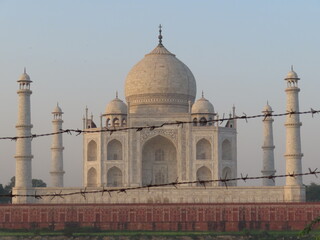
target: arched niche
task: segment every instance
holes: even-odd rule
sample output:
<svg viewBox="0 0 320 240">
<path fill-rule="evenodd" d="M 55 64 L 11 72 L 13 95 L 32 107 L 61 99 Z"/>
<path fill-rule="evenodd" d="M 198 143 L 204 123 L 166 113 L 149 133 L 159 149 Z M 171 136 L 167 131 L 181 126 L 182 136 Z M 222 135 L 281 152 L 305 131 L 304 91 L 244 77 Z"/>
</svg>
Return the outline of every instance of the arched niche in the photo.
<svg viewBox="0 0 320 240">
<path fill-rule="evenodd" d="M 207 124 L 207 119 L 204 117 L 203 117 L 199 120 L 200 126 L 206 126 Z"/>
<path fill-rule="evenodd" d="M 97 187 L 97 173 L 96 169 L 92 167 L 93 168 L 90 168 L 87 174 L 87 186 L 90 187 Z"/>
<path fill-rule="evenodd" d="M 109 118 L 107 118 L 106 123 L 106 127 L 111 127 L 111 119 Z"/>
<path fill-rule="evenodd" d="M 197 180 L 202 181 L 210 180 L 212 179 L 212 175 L 211 171 L 207 167 L 203 166 L 198 169 L 196 174 Z M 204 183 L 206 187 L 207 186 L 212 186 L 212 182 L 206 183 L 208 182 Z M 205 186 L 199 182 L 198 181 L 197 186 Z"/>
<path fill-rule="evenodd" d="M 199 140 L 196 145 L 196 159 L 199 160 L 203 160 L 208 159 L 206 160 L 212 159 L 212 150 L 210 142 L 206 139 L 202 138 L 204 139 Z"/>
<path fill-rule="evenodd" d="M 222 144 L 222 160 L 232 160 L 232 153 L 231 144 L 229 140 L 225 139 Z"/>
<path fill-rule="evenodd" d="M 92 140 L 88 143 L 87 152 L 87 161 L 96 161 L 97 159 L 97 143 L 93 140 Z"/>
<path fill-rule="evenodd" d="M 165 137 L 159 135 L 150 139 L 143 145 L 142 154 L 142 184 L 147 185 L 151 183 L 156 184 L 160 184 L 165 183 L 172 182 L 176 180 L 178 175 L 177 172 L 177 157 L 176 148 L 170 140 Z"/>
<path fill-rule="evenodd" d="M 118 118 L 114 118 L 113 121 L 113 126 L 116 127 L 120 126 L 120 120 Z"/>
<path fill-rule="evenodd" d="M 121 160 L 123 159 L 122 144 L 119 140 L 113 139 L 115 140 L 110 141 L 107 146 L 107 160 Z"/>
<path fill-rule="evenodd" d="M 197 126 L 197 118 L 194 118 L 193 121 L 193 126 Z"/>
<path fill-rule="evenodd" d="M 117 167 L 113 167 L 109 169 L 107 173 L 107 186 L 110 187 L 118 187 L 122 186 L 122 171 Z"/>
<path fill-rule="evenodd" d="M 124 117 L 122 120 L 122 126 L 126 126 L 127 124 L 126 119 Z"/>
</svg>

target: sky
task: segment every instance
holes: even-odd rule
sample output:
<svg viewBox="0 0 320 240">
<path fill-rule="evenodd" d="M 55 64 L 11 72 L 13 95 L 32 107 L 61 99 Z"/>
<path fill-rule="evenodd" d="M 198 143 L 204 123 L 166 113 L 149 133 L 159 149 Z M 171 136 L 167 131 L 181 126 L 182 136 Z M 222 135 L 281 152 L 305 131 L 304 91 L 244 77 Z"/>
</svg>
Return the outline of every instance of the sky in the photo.
<svg viewBox="0 0 320 240">
<path fill-rule="evenodd" d="M 53 1 L 35 0 L 0 0 L 0 78 L 1 82 L 0 107 L 1 111 L 0 136 L 15 136 L 16 132 L 15 125 L 17 121 L 17 81 L 25 66 L 32 80 L 32 121 L 34 134 L 47 133 L 52 131 L 52 111 L 58 101 L 63 111 L 64 128 L 81 129 L 84 110 L 87 105 L 95 120 L 99 123 L 99 115 L 104 112 L 107 103 L 115 97 L 115 92 L 119 90 L 119 97 L 124 100 L 124 84 L 126 76 L 132 67 L 157 45 L 158 25 L 163 24 L 163 44 L 192 70 L 197 82 L 197 99 L 203 89 L 206 98 L 211 101 L 219 115 L 229 114 L 234 103 L 238 115 L 253 115 L 261 113 L 268 100 L 275 113 L 285 112 L 285 92 L 286 84 L 284 79 L 292 64 L 300 79 L 300 110 L 320 109 L 318 90 L 320 86 L 319 58 L 320 54 L 319 42 L 320 2 L 316 0 L 267 0 L 262 1 L 250 0 L 233 0 L 227 1 L 205 0 L 165 0 L 159 1 L 141 0 L 113 1 L 99 0 L 85 1 L 57 0 Z M 247 122 L 243 120 L 238 120 L 238 175 L 260 176 L 262 167 L 262 119 L 252 119 Z M 300 117 L 303 124 L 301 131 L 303 159 L 303 171 L 320 167 L 319 162 L 319 116 L 304 115 Z M 66 186 L 82 186 L 82 136 L 64 135 L 64 165 Z M 50 184 L 51 137 L 33 138 L 32 178 L 39 178 Z M 0 140 L 0 183 L 6 184 L 15 173 L 15 141 Z M 285 140 L 284 117 L 277 117 L 274 122 L 275 162 L 277 174 L 285 174 Z M 308 177 L 303 180 L 306 185 L 312 182 L 320 183 L 316 177 Z M 262 181 L 246 183 L 240 185 L 259 185 Z M 282 185 L 285 181 L 277 179 L 277 185 Z"/>
</svg>

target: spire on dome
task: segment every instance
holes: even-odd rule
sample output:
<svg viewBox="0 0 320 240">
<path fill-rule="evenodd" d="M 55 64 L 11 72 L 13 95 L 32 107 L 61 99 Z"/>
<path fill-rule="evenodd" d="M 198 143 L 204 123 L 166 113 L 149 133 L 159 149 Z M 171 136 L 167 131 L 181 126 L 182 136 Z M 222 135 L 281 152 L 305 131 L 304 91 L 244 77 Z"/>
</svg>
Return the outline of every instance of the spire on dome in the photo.
<svg viewBox="0 0 320 240">
<path fill-rule="evenodd" d="M 24 69 L 23 73 L 18 80 L 18 82 L 23 83 L 28 83 L 28 84 L 32 82 L 30 79 L 30 77 L 27 73 L 26 71 L 26 67 L 24 67 Z"/>
<path fill-rule="evenodd" d="M 262 112 L 263 113 L 267 114 L 271 114 L 273 112 L 272 108 L 269 104 L 269 102 L 267 99 L 267 103 Z"/>
<path fill-rule="evenodd" d="M 162 37 L 163 39 L 162 34 L 162 26 L 160 23 L 159 28 L 159 37 L 158 35 L 159 42 L 159 46 L 162 46 Z"/>
<path fill-rule="evenodd" d="M 118 98 L 118 91 L 116 91 L 116 98 Z"/>
<path fill-rule="evenodd" d="M 62 116 L 63 112 L 58 103 L 57 101 L 56 107 L 53 109 L 52 114 L 54 115 L 54 119 L 62 119 Z"/>
<path fill-rule="evenodd" d="M 294 72 L 293 65 L 291 65 L 291 69 L 285 78 L 285 79 L 288 83 L 288 87 L 290 85 L 297 86 L 298 79 L 299 81 L 300 79 L 295 71 Z"/>
<path fill-rule="evenodd" d="M 87 122 L 88 119 L 88 107 L 86 105 L 85 112 L 85 118 Z"/>
<path fill-rule="evenodd" d="M 202 89 L 202 98 L 204 98 L 204 91 Z"/>
</svg>

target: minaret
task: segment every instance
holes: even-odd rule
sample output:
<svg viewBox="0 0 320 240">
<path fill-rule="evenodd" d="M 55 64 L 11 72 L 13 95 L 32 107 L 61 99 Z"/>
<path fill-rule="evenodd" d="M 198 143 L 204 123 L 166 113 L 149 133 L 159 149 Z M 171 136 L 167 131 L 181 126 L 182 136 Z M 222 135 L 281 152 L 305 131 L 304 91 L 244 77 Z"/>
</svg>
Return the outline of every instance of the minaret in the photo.
<svg viewBox="0 0 320 240">
<path fill-rule="evenodd" d="M 263 147 L 262 145 L 263 153 L 263 163 L 262 176 L 271 176 L 275 174 L 274 163 L 274 149 L 275 147 L 273 141 L 273 120 L 272 116 L 267 116 L 273 112 L 271 107 L 267 102 L 267 104 L 262 112 L 266 116 L 263 120 L 264 136 Z M 263 186 L 275 186 L 275 182 L 274 179 L 271 179 L 263 178 L 262 183 Z"/>
<path fill-rule="evenodd" d="M 63 182 L 63 176 L 65 172 L 63 170 L 63 149 L 64 151 L 62 134 L 55 134 L 57 135 L 53 135 L 51 151 L 52 160 L 51 163 L 51 183 L 52 187 L 63 187 L 64 183 Z M 52 113 L 53 114 L 53 118 L 52 122 L 53 126 L 53 132 L 57 132 L 61 131 L 63 122 L 62 117 L 63 112 L 62 111 L 58 104 L 57 104 Z"/>
<path fill-rule="evenodd" d="M 236 114 L 236 110 L 235 105 L 233 105 L 232 110 L 233 110 L 232 117 L 234 118 L 233 122 L 235 123 L 233 124 L 235 129 L 237 128 L 237 123 Z"/>
<path fill-rule="evenodd" d="M 300 125 L 301 126 L 300 118 L 299 114 L 290 114 L 286 116 L 285 128 L 286 126 L 286 150 L 285 154 L 286 162 L 286 174 L 302 173 L 302 166 L 301 159 L 303 155 L 301 152 Z M 287 82 L 287 87 L 285 91 L 287 96 L 286 103 L 286 110 L 289 112 L 299 112 L 299 101 L 298 94 L 300 90 L 298 87 L 298 79 L 299 81 L 298 75 L 294 72 L 292 66 L 290 71 L 287 75 L 285 79 Z M 286 186 L 302 186 L 302 176 L 298 176 L 294 177 L 286 177 Z"/>
<path fill-rule="evenodd" d="M 17 131 L 16 152 L 15 156 L 16 162 L 15 185 L 14 192 L 18 194 L 19 193 L 26 193 L 26 190 L 32 187 L 32 167 L 31 162 L 33 157 L 31 149 L 31 138 L 18 138 L 20 137 L 31 136 L 31 130 L 33 126 L 31 123 L 31 110 L 30 97 L 32 93 L 30 89 L 30 85 L 32 82 L 29 76 L 24 68 L 24 72 L 18 80 L 19 88 L 17 92 L 18 96 L 18 120 L 16 126 Z M 20 203 L 27 202 L 27 199 L 19 198 L 15 198 L 12 200 L 16 203 Z"/>
</svg>

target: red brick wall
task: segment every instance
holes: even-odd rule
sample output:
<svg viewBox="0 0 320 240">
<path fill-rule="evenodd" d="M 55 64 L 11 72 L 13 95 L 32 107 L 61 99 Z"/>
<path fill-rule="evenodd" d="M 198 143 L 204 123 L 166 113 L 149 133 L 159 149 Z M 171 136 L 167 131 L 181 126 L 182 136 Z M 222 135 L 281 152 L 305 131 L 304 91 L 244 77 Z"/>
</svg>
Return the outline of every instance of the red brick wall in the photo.
<svg viewBox="0 0 320 240">
<path fill-rule="evenodd" d="M 243 229 L 276 230 L 301 230 L 312 220 L 320 215 L 320 203 L 259 203 L 257 204 L 72 204 L 58 205 L 54 204 L 50 205 L 39 204 L 7 205 L 0 205 L 0 228 L 15 229 L 49 228 L 56 229 L 61 229 L 67 226 L 88 226 L 108 230 L 157 230 L 180 231 L 239 231 Z"/>
</svg>

